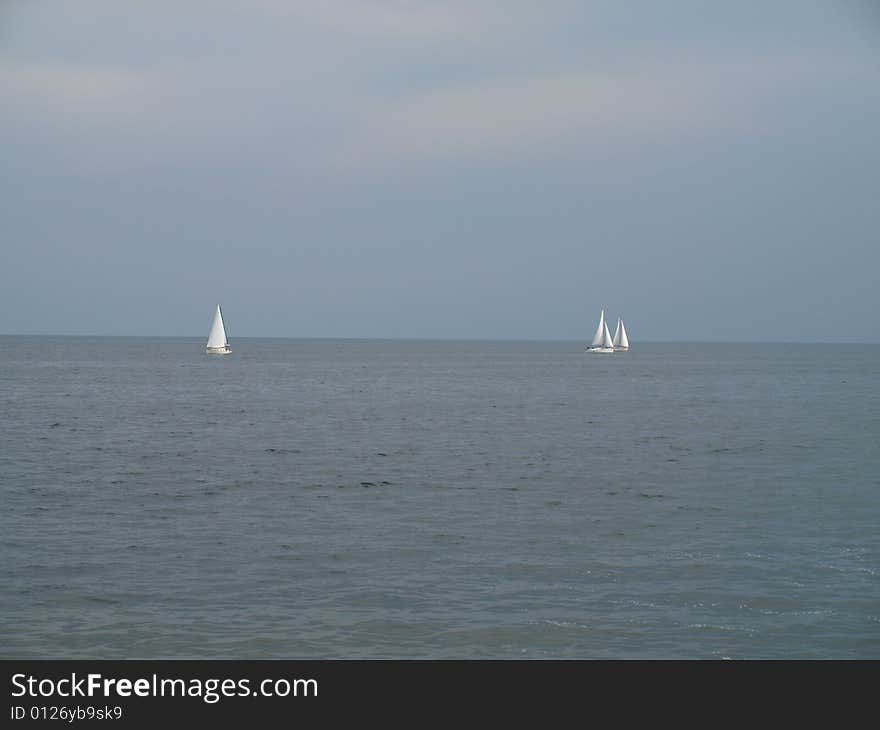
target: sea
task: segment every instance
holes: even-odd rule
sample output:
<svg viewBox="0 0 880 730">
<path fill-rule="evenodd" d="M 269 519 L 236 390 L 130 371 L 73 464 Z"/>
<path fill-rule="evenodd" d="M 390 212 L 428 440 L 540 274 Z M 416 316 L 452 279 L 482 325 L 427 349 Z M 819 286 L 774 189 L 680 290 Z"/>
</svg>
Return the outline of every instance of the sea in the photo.
<svg viewBox="0 0 880 730">
<path fill-rule="evenodd" d="M 880 345 L 635 343 L 628 353 L 586 354 L 583 342 L 232 339 L 230 356 L 207 356 L 202 338 L 0 337 L 0 658 L 557 659 L 880 659 Z"/>
</svg>

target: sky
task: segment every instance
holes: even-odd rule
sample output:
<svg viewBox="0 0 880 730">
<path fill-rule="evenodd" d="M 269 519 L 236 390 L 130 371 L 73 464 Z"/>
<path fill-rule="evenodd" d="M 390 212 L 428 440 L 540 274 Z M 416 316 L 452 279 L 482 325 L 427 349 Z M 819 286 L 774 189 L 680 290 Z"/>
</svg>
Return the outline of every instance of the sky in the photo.
<svg viewBox="0 0 880 730">
<path fill-rule="evenodd" d="M 591 340 L 602 307 L 611 321 L 622 315 L 632 341 L 880 341 L 880 3 L 873 0 L 604 1 L 384 0 L 235 0 L 0 0 L 0 333 L 207 336 L 217 302 L 222 304 L 230 342 L 238 336 L 538 339 Z"/>
</svg>

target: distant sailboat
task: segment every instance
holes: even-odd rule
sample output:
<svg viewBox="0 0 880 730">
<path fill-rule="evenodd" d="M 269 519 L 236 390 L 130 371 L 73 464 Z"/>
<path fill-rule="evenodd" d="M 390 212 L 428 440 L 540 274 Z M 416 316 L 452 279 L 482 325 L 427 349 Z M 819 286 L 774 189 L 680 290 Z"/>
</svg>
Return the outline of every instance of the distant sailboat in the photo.
<svg viewBox="0 0 880 730">
<path fill-rule="evenodd" d="M 207 354 L 226 354 L 232 352 L 228 342 L 220 306 L 218 303 L 212 326 L 207 343 L 206 348 Z"/>
<path fill-rule="evenodd" d="M 603 309 L 601 311 L 599 323 L 591 345 L 587 350 L 588 352 L 599 353 L 614 353 L 614 347 L 613 340 L 608 329 Z"/>
<path fill-rule="evenodd" d="M 624 351 L 628 351 L 629 347 L 629 341 L 622 318 L 618 318 L 616 330 L 613 339 L 613 346 L 615 350 Z"/>
</svg>

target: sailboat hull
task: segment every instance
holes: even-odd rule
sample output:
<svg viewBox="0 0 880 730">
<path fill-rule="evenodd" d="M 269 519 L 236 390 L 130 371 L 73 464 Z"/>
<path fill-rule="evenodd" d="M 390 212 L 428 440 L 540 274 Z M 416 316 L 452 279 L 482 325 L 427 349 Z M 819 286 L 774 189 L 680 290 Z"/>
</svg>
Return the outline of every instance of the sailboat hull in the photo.
<svg viewBox="0 0 880 730">
<path fill-rule="evenodd" d="M 587 353 L 608 354 L 614 353 L 615 349 L 612 347 L 592 347 L 587 349 Z"/>
<path fill-rule="evenodd" d="M 228 345 L 224 347 L 210 347 L 206 348 L 207 354 L 227 354 L 231 353 L 231 349 Z"/>
</svg>

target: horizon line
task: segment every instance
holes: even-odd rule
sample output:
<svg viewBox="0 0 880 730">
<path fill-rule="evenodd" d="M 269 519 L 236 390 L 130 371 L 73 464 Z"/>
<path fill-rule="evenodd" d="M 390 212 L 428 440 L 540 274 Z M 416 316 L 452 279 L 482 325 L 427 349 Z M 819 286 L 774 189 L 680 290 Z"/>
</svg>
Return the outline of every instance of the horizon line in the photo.
<svg viewBox="0 0 880 730">
<path fill-rule="evenodd" d="M 307 340 L 330 341 L 379 341 L 422 342 L 486 342 L 573 343 L 586 343 L 589 338 L 470 337 L 355 336 L 303 336 L 281 335 L 242 335 L 230 340 Z M 880 341 L 867 341 L 843 340 L 830 342 L 826 340 L 707 340 L 687 340 L 639 339 L 638 344 L 668 344 L 672 345 L 701 344 L 744 344 L 813 345 L 821 344 L 830 345 L 880 345 Z M 199 340 L 206 339 L 201 335 L 145 335 L 30 333 L 0 333 L 0 337 L 70 338 L 145 339 L 166 339 Z"/>
</svg>

